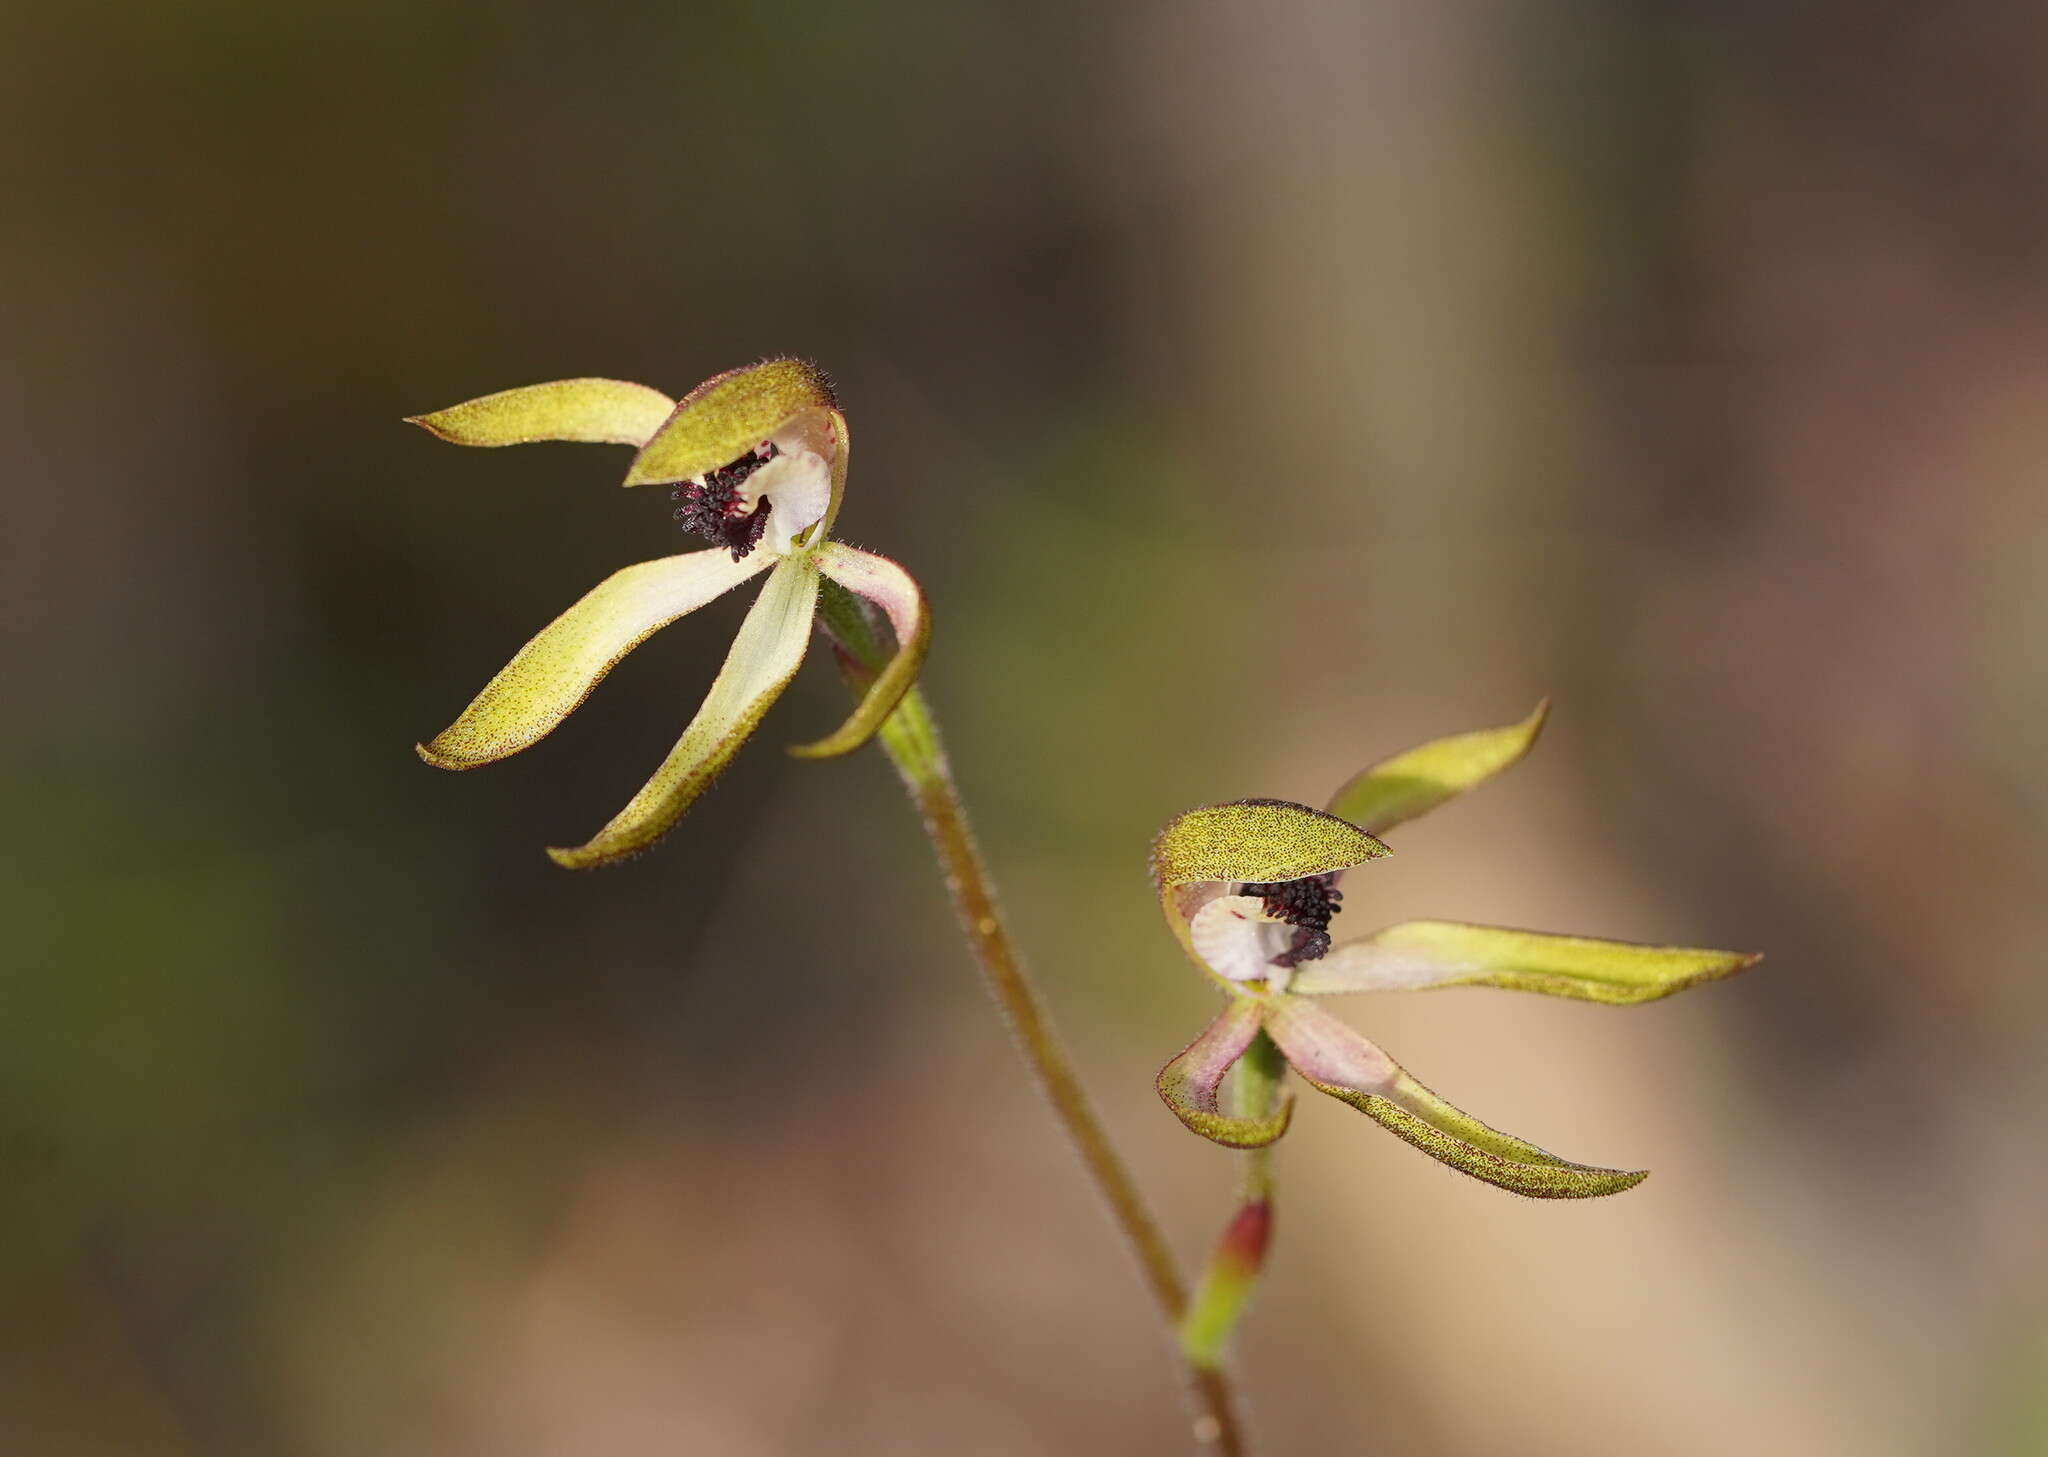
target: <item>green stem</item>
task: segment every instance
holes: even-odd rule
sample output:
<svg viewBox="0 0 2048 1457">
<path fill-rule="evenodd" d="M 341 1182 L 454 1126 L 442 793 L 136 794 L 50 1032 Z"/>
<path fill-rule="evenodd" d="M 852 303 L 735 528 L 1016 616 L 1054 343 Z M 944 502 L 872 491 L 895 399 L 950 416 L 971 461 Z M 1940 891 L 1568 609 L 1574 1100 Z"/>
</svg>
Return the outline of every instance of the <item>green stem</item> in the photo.
<svg viewBox="0 0 2048 1457">
<path fill-rule="evenodd" d="M 1178 1332 L 1183 1354 L 1196 1369 L 1220 1369 L 1226 1343 L 1240 1320 L 1262 1274 L 1271 1233 L 1273 1197 L 1272 1150 L 1269 1145 L 1246 1153 L 1240 1208 L 1215 1245 Z M 1257 1120 L 1268 1117 L 1276 1108 L 1287 1066 L 1278 1046 L 1262 1030 L 1237 1064 L 1231 1079 L 1231 1112 L 1234 1117 Z"/>
<path fill-rule="evenodd" d="M 999 908 L 929 706 L 914 684 L 876 735 L 919 810 L 957 912 L 990 991 L 1006 1017 L 1015 1040 L 1131 1250 L 1169 1330 L 1177 1328 L 1188 1307 L 1187 1291 L 1170 1249 L 1092 1107 L 1013 944 Z M 1219 1366 L 1189 1363 L 1185 1373 L 1197 1413 L 1193 1431 L 1199 1445 L 1228 1457 L 1244 1457 L 1247 1452 L 1229 1376 Z M 852 595 L 828 581 L 820 598 L 820 618 L 842 650 L 842 663 L 859 686 L 881 668 L 889 655 L 873 620 Z"/>
</svg>

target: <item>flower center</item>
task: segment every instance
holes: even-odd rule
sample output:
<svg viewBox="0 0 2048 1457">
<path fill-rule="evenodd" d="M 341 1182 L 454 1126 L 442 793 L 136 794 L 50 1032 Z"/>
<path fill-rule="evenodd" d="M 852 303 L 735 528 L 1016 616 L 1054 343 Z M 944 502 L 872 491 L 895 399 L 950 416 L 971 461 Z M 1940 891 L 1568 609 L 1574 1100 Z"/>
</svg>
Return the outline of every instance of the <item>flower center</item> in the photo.
<svg viewBox="0 0 2048 1457">
<path fill-rule="evenodd" d="M 734 562 L 745 558 L 761 540 L 773 505 L 765 496 L 756 505 L 746 500 L 741 487 L 756 471 L 780 454 L 775 443 L 764 441 L 746 455 L 697 479 L 679 482 L 674 490 L 674 519 L 687 531 L 730 549 Z"/>
<path fill-rule="evenodd" d="M 1261 897 L 1266 914 L 1295 928 L 1288 948 L 1272 959 L 1271 965 L 1290 969 L 1305 961 L 1320 959 L 1329 951 L 1332 942 L 1327 928 L 1332 917 L 1341 912 L 1342 893 L 1336 889 L 1334 873 L 1281 882 L 1242 884 L 1241 894 Z"/>
</svg>

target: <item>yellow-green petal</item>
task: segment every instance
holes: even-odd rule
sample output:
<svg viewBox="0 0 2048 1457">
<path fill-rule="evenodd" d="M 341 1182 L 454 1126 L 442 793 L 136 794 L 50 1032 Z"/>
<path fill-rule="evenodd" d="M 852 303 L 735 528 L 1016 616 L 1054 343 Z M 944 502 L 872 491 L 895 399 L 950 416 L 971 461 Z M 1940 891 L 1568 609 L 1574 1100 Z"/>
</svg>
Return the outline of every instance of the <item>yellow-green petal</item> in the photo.
<svg viewBox="0 0 2048 1457">
<path fill-rule="evenodd" d="M 1404 1140 L 1454 1169 L 1510 1192 L 1537 1198 L 1588 1198 L 1620 1193 L 1647 1178 L 1647 1171 L 1622 1171 L 1572 1163 L 1488 1126 L 1447 1103 L 1394 1064 L 1379 1049 L 1318 1008 L 1287 995 L 1276 999 L 1268 1011 L 1265 1026 L 1297 1072 L 1320 1091 L 1360 1110 Z"/>
<path fill-rule="evenodd" d="M 647 849 L 667 833 L 737 751 L 796 673 L 808 644 L 817 595 L 817 569 L 808 556 L 787 557 L 778 564 L 744 622 L 706 700 L 660 768 L 627 806 L 588 843 L 574 849 L 550 848 L 549 856 L 568 869 L 590 868 L 624 859 Z"/>
<path fill-rule="evenodd" d="M 522 647 L 449 728 L 417 750 L 428 763 L 446 769 L 468 769 L 501 759 L 532 745 L 556 727 L 626 654 L 658 629 L 705 604 L 759 572 L 766 562 L 751 558 L 735 564 L 724 550 L 708 550 L 655 560 L 623 569 L 601 583 Z"/>
<path fill-rule="evenodd" d="M 718 375 L 691 390 L 653 434 L 629 468 L 625 485 L 657 484 L 684 480 L 734 461 L 808 409 L 829 413 L 837 407 L 829 382 L 813 364 L 796 358 L 775 358 Z"/>
<path fill-rule="evenodd" d="M 491 447 L 547 441 L 643 445 L 673 413 L 676 402 L 662 392 L 640 384 L 603 378 L 576 378 L 505 390 L 409 420 L 445 440 L 462 445 Z"/>
<path fill-rule="evenodd" d="M 1348 868 L 1391 853 L 1380 841 L 1340 817 L 1286 801 L 1256 799 L 1199 808 L 1176 816 L 1157 836 L 1152 847 L 1152 868 L 1156 883 L 1165 889 L 1202 882 L 1269 882 L 1291 880 Z"/>
<path fill-rule="evenodd" d="M 1285 1133 L 1292 1113 L 1292 1098 L 1283 1098 L 1259 1117 L 1240 1117 L 1222 1112 L 1218 1093 L 1227 1074 L 1260 1035 L 1263 1006 L 1252 998 L 1236 997 L 1199 1037 L 1161 1069 L 1155 1085 L 1163 1101 L 1190 1130 L 1227 1148 L 1250 1149 L 1269 1145 Z"/>
<path fill-rule="evenodd" d="M 1760 954 L 1698 948 L 1641 944 L 1442 921 L 1416 921 L 1396 925 L 1365 939 L 1336 946 L 1321 960 L 1302 964 L 1289 988 L 1306 995 L 1467 985 L 1515 989 L 1610 1004 L 1635 1004 L 1667 996 L 1700 983 L 1741 972 L 1761 960 Z"/>
<path fill-rule="evenodd" d="M 837 542 L 828 542 L 817 550 L 814 558 L 824 574 L 852 592 L 877 605 L 888 618 L 898 643 L 896 654 L 868 688 L 856 710 L 838 730 L 817 742 L 792 747 L 789 752 L 803 758 L 824 758 L 847 754 L 861 747 L 877 731 L 915 681 L 929 648 L 930 614 L 918 582 L 893 560 Z"/>
<path fill-rule="evenodd" d="M 1534 744 L 1548 716 L 1547 698 L 1524 721 L 1507 727 L 1470 732 L 1431 741 L 1361 771 L 1330 800 L 1329 811 L 1377 835 L 1417 817 L 1518 762 Z"/>
<path fill-rule="evenodd" d="M 1361 1109 L 1404 1140 L 1452 1168 L 1500 1188 L 1532 1198 L 1590 1198 L 1615 1194 L 1632 1188 L 1648 1177 L 1648 1170 L 1628 1171 L 1584 1165 L 1564 1160 L 1532 1144 L 1494 1129 L 1451 1105 L 1403 1072 L 1385 1095 L 1360 1094 L 1347 1089 L 1327 1087 L 1322 1090 Z"/>
</svg>

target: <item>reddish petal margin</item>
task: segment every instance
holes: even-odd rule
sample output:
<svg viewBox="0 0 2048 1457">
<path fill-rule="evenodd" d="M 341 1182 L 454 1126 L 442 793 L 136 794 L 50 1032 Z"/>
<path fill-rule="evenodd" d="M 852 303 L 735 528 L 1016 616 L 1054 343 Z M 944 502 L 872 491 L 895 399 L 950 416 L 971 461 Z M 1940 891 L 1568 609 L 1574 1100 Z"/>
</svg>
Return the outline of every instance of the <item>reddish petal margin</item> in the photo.
<svg viewBox="0 0 2048 1457">
<path fill-rule="evenodd" d="M 1244 1149 L 1264 1147 L 1284 1135 L 1291 1118 L 1293 1099 L 1285 1097 L 1269 1116 L 1253 1119 L 1234 1117 L 1220 1111 L 1219 1092 L 1225 1077 L 1258 1036 L 1266 1010 L 1261 999 L 1238 996 L 1198 1038 L 1162 1068 L 1155 1084 L 1164 1102 L 1190 1130 L 1223 1146 Z"/>
</svg>

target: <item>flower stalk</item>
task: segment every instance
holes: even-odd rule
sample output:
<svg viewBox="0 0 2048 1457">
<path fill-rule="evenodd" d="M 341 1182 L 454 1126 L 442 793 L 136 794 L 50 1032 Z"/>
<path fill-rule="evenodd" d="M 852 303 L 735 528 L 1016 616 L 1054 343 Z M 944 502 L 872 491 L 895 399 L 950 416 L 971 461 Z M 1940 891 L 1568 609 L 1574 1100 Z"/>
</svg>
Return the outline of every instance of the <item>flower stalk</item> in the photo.
<svg viewBox="0 0 2048 1457">
<path fill-rule="evenodd" d="M 958 915 L 989 990 L 1002 1011 L 1019 1048 L 1125 1240 L 1166 1323 L 1178 1331 L 1190 1308 L 1186 1287 L 1169 1246 L 1097 1116 L 1009 935 L 929 705 L 919 687 L 912 685 L 875 735 L 918 809 Z M 857 693 L 863 693 L 894 657 L 867 609 L 851 592 L 828 580 L 819 595 L 819 621 L 837 646 L 842 670 Z M 1183 1341 L 1190 1395 L 1198 1411 L 1193 1429 L 1199 1444 L 1231 1457 L 1247 1453 L 1230 1378 L 1215 1359 L 1197 1359 Z"/>
<path fill-rule="evenodd" d="M 1220 1369 L 1226 1343 L 1241 1318 L 1261 1276 L 1271 1236 L 1273 1216 L 1272 1148 L 1269 1144 L 1245 1152 L 1240 1207 L 1213 1249 L 1178 1332 L 1185 1359 L 1198 1368 Z M 1287 1065 L 1277 1045 L 1263 1031 L 1257 1035 L 1232 1074 L 1230 1094 L 1231 1116 L 1256 1124 L 1271 1118 L 1280 1106 Z"/>
</svg>

